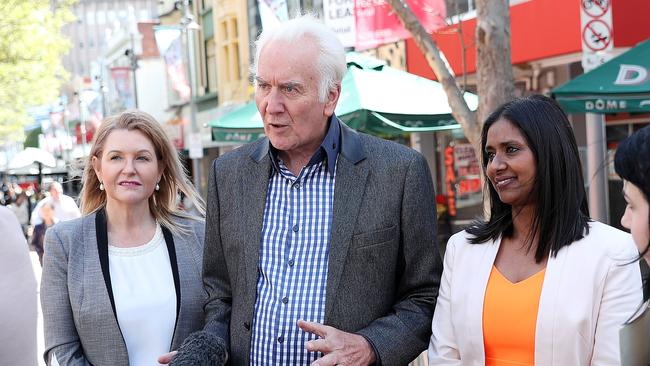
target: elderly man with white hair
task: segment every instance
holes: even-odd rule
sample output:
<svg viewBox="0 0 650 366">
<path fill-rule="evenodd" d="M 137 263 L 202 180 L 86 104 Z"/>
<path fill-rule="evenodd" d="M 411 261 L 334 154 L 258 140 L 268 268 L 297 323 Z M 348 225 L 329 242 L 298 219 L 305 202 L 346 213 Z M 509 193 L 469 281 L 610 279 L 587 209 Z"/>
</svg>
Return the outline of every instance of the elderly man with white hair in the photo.
<svg viewBox="0 0 650 366">
<path fill-rule="evenodd" d="M 420 154 L 404 146 L 353 131 L 333 114 L 341 93 L 341 81 L 346 71 L 345 49 L 332 31 L 311 17 L 299 17 L 264 32 L 259 36 L 254 68 L 255 100 L 264 124 L 266 137 L 215 159 L 209 181 L 203 280 L 208 294 L 205 329 L 187 338 L 171 365 L 311 365 L 405 365 L 426 349 L 442 268 L 436 237 L 436 216 L 433 185 L 426 161 Z M 160 358 L 169 362 L 170 354 Z"/>
</svg>

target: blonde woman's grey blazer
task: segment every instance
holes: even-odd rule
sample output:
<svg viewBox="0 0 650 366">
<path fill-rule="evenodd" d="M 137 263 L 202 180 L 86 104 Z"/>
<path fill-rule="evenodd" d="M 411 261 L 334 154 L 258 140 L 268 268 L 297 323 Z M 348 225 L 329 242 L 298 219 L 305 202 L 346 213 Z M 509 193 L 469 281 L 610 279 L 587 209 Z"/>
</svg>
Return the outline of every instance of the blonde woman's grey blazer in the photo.
<svg viewBox="0 0 650 366">
<path fill-rule="evenodd" d="M 127 350 L 114 310 L 108 265 L 107 242 L 101 239 L 103 210 L 77 219 L 59 223 L 48 230 L 45 239 L 45 251 L 41 287 L 41 300 L 43 312 L 45 340 L 44 358 L 49 365 L 53 352 L 61 366 L 78 365 L 112 366 L 129 364 Z M 173 249 L 170 253 L 177 295 L 177 319 L 170 351 L 176 349 L 191 332 L 202 328 L 204 319 L 203 306 L 207 295 L 203 288 L 201 276 L 204 235 L 204 221 L 175 218 L 176 224 L 190 233 L 181 235 L 173 234 Z"/>
</svg>

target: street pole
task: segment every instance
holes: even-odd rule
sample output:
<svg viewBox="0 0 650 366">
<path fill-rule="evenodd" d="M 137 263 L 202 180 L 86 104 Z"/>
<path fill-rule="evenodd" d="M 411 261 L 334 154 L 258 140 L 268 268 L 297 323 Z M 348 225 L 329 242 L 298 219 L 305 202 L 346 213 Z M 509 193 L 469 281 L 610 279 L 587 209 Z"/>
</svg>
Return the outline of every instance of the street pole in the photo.
<svg viewBox="0 0 650 366">
<path fill-rule="evenodd" d="M 82 156 L 85 157 L 86 155 L 87 144 L 86 125 L 85 103 L 84 103 L 81 90 L 78 94 L 80 110 L 79 109 L 80 123 L 80 131 L 82 142 Z"/>
<path fill-rule="evenodd" d="M 190 8 L 189 0 L 184 0 L 183 3 L 184 14 L 182 22 L 182 30 L 185 34 L 186 50 L 186 54 L 188 69 L 188 80 L 190 88 L 189 101 L 190 111 L 191 133 L 189 141 L 189 153 L 192 163 L 193 182 L 200 195 L 204 197 L 202 182 L 202 164 L 203 152 L 199 127 L 196 115 L 197 113 L 194 98 L 196 90 L 196 81 L 194 42 L 193 26 L 197 25 L 193 21 L 193 15 Z"/>
<path fill-rule="evenodd" d="M 135 52 L 135 48 L 134 35 L 131 31 L 130 38 L 130 51 L 129 55 L 130 61 L 130 65 L 132 72 L 133 87 L 134 97 L 135 108 L 138 109 L 138 97 L 137 84 L 136 71 L 138 67 L 137 61 L 137 57 Z"/>
<path fill-rule="evenodd" d="M 589 187 L 589 209 L 591 217 L 603 223 L 609 224 L 609 203 L 607 174 L 605 125 L 604 116 L 603 114 L 586 113 L 586 134 L 588 151 L 587 152 L 587 175 Z"/>
</svg>

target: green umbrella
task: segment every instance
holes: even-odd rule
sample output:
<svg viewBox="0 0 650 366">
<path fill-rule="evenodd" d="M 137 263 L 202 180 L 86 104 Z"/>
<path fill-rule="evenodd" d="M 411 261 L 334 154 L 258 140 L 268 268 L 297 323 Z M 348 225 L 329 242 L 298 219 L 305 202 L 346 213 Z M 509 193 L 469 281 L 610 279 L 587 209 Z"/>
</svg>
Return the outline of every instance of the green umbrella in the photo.
<svg viewBox="0 0 650 366">
<path fill-rule="evenodd" d="M 215 141 L 235 143 L 245 143 L 255 141 L 264 135 L 262 121 L 254 102 L 250 102 L 230 112 L 225 114 L 219 118 L 210 122 L 212 129 L 212 140 Z"/>
<path fill-rule="evenodd" d="M 398 135 L 411 132 L 428 132 L 460 127 L 452 116 L 446 95 L 440 83 L 392 68 L 382 61 L 350 51 L 347 55 L 348 71 L 342 81 L 341 93 L 335 113 L 352 128 L 369 133 L 383 135 Z M 263 131 L 263 124 L 254 102 L 249 103 L 209 123 L 218 134 L 227 131 L 235 131 L 239 133 L 252 132 L 258 133 Z M 465 92 L 465 99 L 471 109 L 475 110 L 478 104 L 478 96 Z"/>
<path fill-rule="evenodd" d="M 650 112 L 650 38 L 631 49 L 596 68 L 571 80 L 553 91 L 553 95 L 567 112 L 576 113 L 587 113 Z"/>
</svg>

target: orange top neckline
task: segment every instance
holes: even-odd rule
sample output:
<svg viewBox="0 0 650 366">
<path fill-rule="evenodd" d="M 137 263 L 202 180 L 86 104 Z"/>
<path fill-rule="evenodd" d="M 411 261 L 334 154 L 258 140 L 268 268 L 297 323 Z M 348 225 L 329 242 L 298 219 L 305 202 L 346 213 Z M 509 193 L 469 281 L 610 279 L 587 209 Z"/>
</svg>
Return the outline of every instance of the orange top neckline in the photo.
<svg viewBox="0 0 650 366">
<path fill-rule="evenodd" d="M 493 265 L 486 288 L 483 309 L 483 331 L 486 366 L 509 366 L 534 365 L 536 324 L 540 297 L 545 273 L 545 268 L 521 281 L 514 283 L 508 279 Z"/>
<path fill-rule="evenodd" d="M 493 271 L 497 271 L 495 272 L 506 281 L 512 285 L 517 285 L 533 279 L 534 277 L 545 274 L 544 273 L 546 268 L 544 268 L 524 279 L 518 282 L 513 282 L 508 279 L 496 266 L 497 265 L 493 265 Z"/>
</svg>

